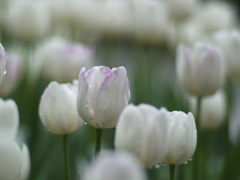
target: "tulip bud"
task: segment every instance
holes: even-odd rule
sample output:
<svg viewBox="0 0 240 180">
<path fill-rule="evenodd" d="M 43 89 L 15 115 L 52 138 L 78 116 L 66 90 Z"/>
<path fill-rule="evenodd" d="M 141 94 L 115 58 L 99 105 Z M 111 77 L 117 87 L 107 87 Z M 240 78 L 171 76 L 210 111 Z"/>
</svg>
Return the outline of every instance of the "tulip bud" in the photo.
<svg viewBox="0 0 240 180">
<path fill-rule="evenodd" d="M 43 75 L 49 79 L 52 80 L 60 82 L 70 82 L 78 77 L 79 71 L 80 71 L 82 67 L 89 67 L 93 64 L 93 60 L 94 50 L 89 47 L 85 46 L 81 44 L 72 44 L 62 39 L 54 38 L 44 44 L 41 50 L 39 55 L 41 58 L 43 62 Z"/>
<path fill-rule="evenodd" d="M 1 43 L 0 44 L 0 83 L 1 85 L 2 81 L 4 75 L 6 71 L 5 70 L 6 56 L 4 49 Z"/>
<path fill-rule="evenodd" d="M 77 102 L 78 113 L 86 123 L 96 128 L 104 129 L 105 128 L 111 128 L 116 126 L 119 116 L 122 111 L 127 104 L 130 98 L 130 88 L 126 70 L 124 67 L 113 68 L 112 70 L 107 67 L 103 66 L 97 67 L 96 66 L 85 72 L 85 68 L 82 68 L 79 75 L 79 88 Z"/>
<path fill-rule="evenodd" d="M 193 155 L 196 147 L 197 137 L 197 132 L 195 124 L 195 121 L 193 116 L 192 113 L 184 114 L 186 113 L 175 111 L 171 112 L 169 112 L 169 118 L 170 116 L 169 123 L 170 127 L 169 128 L 169 141 L 167 154 L 164 160 L 164 163 L 168 164 L 173 165 L 181 164 L 188 161 Z"/>
<path fill-rule="evenodd" d="M 56 82 L 51 82 L 47 88 L 45 90 L 41 98 L 39 110 L 39 114 L 42 122 L 43 124 L 47 129 L 49 131 L 53 133 L 60 134 L 68 134 L 73 132 L 77 130 L 83 125 L 83 121 L 82 120 L 79 116 L 77 110 L 76 104 L 77 96 L 77 88 L 74 86 L 70 84 L 59 84 Z"/>
<path fill-rule="evenodd" d="M 1 165 L 0 172 L 0 179 L 7 180 L 16 180 L 14 179 L 26 180 L 28 176 L 30 169 L 30 159 L 28 149 L 25 143 L 21 149 L 16 142 L 12 141 L 1 141 L 0 139 L 0 167 Z"/>
<path fill-rule="evenodd" d="M 165 157 L 167 151 L 169 138 L 168 140 L 168 112 L 164 109 L 159 110 L 154 107 L 146 104 L 142 104 L 138 106 L 131 105 L 127 106 L 123 111 L 119 119 L 119 122 L 116 130 L 115 139 L 115 146 L 117 150 L 121 150 L 128 151 L 136 155 L 141 161 L 145 165 L 150 167 L 157 164 L 162 162 Z"/>
<path fill-rule="evenodd" d="M 87 168 L 83 178 L 83 180 L 147 180 L 146 175 L 143 168 L 138 160 L 133 156 L 129 154 L 121 152 L 116 152 L 118 153 L 110 153 L 102 154 Z M 110 166 L 111 170 L 109 171 Z"/>
<path fill-rule="evenodd" d="M 1 164 L 0 173 L 0 179 L 9 180 L 19 179 L 21 171 L 22 159 L 21 149 L 19 147 L 15 142 L 11 141 L 0 141 L 0 166 Z"/>
<path fill-rule="evenodd" d="M 240 32 L 238 31 L 230 31 L 226 32 L 222 31 L 217 33 L 213 35 L 213 41 L 218 45 L 223 53 L 226 66 L 226 75 L 228 79 L 237 80 L 239 80 L 240 82 L 240 58 L 239 60 L 240 54 L 240 50 L 239 52 L 240 46 Z"/>
<path fill-rule="evenodd" d="M 226 113 L 226 98 L 224 92 L 220 90 L 221 91 L 217 91 L 214 95 L 210 96 L 204 97 L 201 104 L 201 110 L 200 115 L 201 113 L 200 120 L 200 127 L 203 129 L 212 130 L 216 129 L 222 125 L 224 121 Z M 196 99 L 191 99 L 194 100 L 191 104 L 192 106 L 193 111 L 196 112 Z"/>
<path fill-rule="evenodd" d="M 19 118 L 18 109 L 16 104 L 13 100 L 9 100 L 3 101 L 5 100 L 0 99 L 0 139 L 3 140 L 14 140 L 16 136 L 19 123 Z"/>
<path fill-rule="evenodd" d="M 188 17 L 196 10 L 197 0 L 166 0 L 166 3 L 170 12 L 170 15 L 173 16 L 174 19 L 179 20 L 186 19 Z"/>
<path fill-rule="evenodd" d="M 197 96 L 205 96 L 210 95 L 216 92 L 223 83 L 224 79 L 224 67 L 223 56 L 220 50 L 216 47 L 212 45 L 204 43 L 195 43 L 193 48 L 187 48 L 182 45 L 179 46 L 177 52 L 177 61 L 176 63 L 177 77 L 179 81 L 183 88 L 191 94 Z"/>
<path fill-rule="evenodd" d="M 0 95 L 2 96 L 6 96 L 10 94 L 15 88 L 18 84 L 21 76 L 22 64 L 21 60 L 17 55 L 13 54 L 7 54 L 6 57 L 6 72 L 7 72 L 4 76 L 2 83 L 2 84 L 0 87 Z"/>
<path fill-rule="evenodd" d="M 28 41 L 32 41 L 43 37 L 48 32 L 50 24 L 49 11 L 46 2 L 42 1 L 32 1 L 24 0 L 22 1 L 14 1 L 10 2 L 8 11 L 7 12 L 5 23 L 8 28 L 9 32 L 16 37 L 23 40 Z"/>
</svg>

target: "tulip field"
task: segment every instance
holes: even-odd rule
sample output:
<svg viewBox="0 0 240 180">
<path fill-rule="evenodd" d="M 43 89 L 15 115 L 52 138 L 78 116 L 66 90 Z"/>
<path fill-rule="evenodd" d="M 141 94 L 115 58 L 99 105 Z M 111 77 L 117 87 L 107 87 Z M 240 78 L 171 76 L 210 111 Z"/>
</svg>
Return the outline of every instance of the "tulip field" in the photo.
<svg viewBox="0 0 240 180">
<path fill-rule="evenodd" d="M 94 0 L 90 1 L 80 0 L 34 0 L 0 0 L 0 180 L 183 180 L 240 180 L 240 30 L 239 25 L 240 3 L 236 0 Z"/>
</svg>

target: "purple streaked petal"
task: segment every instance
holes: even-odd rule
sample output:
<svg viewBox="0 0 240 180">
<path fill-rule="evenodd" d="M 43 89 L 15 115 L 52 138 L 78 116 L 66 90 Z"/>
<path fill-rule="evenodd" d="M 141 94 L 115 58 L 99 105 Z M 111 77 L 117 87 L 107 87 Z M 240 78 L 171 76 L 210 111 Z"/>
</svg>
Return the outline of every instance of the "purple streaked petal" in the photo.
<svg viewBox="0 0 240 180">
<path fill-rule="evenodd" d="M 127 104 L 129 100 L 130 96 L 130 94 L 126 83 L 127 75 L 126 69 L 123 67 L 118 67 L 120 68 L 113 69 L 112 72 L 107 75 L 104 79 L 98 91 L 96 102 L 96 112 L 95 116 L 99 119 L 98 124 L 100 128 L 104 126 L 105 127 L 110 128 L 116 126 L 117 121 L 120 114 L 123 109 Z"/>
</svg>

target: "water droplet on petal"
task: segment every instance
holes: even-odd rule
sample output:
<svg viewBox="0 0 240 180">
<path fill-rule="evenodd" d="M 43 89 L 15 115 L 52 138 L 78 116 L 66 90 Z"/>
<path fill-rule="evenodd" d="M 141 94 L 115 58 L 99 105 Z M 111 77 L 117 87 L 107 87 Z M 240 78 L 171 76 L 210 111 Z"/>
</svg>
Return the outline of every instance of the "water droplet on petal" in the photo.
<svg viewBox="0 0 240 180">
<path fill-rule="evenodd" d="M 159 169 L 160 167 L 159 163 L 158 165 L 157 163 L 155 166 L 156 169 Z"/>
<path fill-rule="evenodd" d="M 5 69 L 4 74 L 5 75 L 7 73 Z"/>
</svg>

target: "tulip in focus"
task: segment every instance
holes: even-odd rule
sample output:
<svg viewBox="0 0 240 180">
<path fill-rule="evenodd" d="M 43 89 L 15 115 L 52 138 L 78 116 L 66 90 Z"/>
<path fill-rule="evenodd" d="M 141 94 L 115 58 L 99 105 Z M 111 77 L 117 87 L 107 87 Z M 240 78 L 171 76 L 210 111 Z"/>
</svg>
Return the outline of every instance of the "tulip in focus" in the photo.
<svg viewBox="0 0 240 180">
<path fill-rule="evenodd" d="M 178 111 L 174 111 L 172 112 L 168 112 L 169 120 L 169 125 L 168 132 L 169 130 L 168 148 L 167 153 L 164 159 L 164 163 L 171 165 L 175 165 L 184 163 L 188 161 L 193 155 L 195 151 L 197 139 L 197 132 L 195 124 L 195 121 L 193 116 L 192 113 L 185 114 L 185 113 Z"/>
<path fill-rule="evenodd" d="M 226 67 L 226 75 L 228 79 L 240 81 L 240 50 L 239 52 L 240 46 L 240 31 L 235 31 L 221 31 L 215 34 L 214 33 L 213 40 L 215 43 L 215 44 L 219 46 L 223 53 Z"/>
<path fill-rule="evenodd" d="M 79 75 L 79 88 L 77 100 L 77 106 L 79 114 L 86 123 L 94 127 L 99 129 L 110 128 L 116 127 L 117 122 L 120 114 L 127 104 L 130 98 L 130 88 L 126 70 L 124 67 L 120 67 L 111 69 L 107 67 L 103 66 L 96 66 L 85 72 L 85 68 L 82 68 Z"/>
<path fill-rule="evenodd" d="M 179 46 L 177 52 L 176 68 L 177 72 L 177 77 L 180 84 L 187 92 L 193 95 L 198 96 L 205 96 L 214 94 L 221 86 L 224 81 L 224 64 L 223 55 L 220 49 L 210 44 L 204 43 L 195 43 L 193 48 L 188 48 L 182 45 Z"/>
<path fill-rule="evenodd" d="M 6 57 L 6 52 L 5 54 L 4 48 L 0 42 L 0 85 L 2 82 L 2 80 L 5 73 L 5 69 Z"/>
<path fill-rule="evenodd" d="M 159 163 L 163 162 L 164 159 L 167 152 L 168 145 L 169 141 L 168 131 L 169 127 L 168 123 L 169 121 L 168 112 L 163 108 L 159 110 L 154 107 L 150 105 L 144 104 L 138 105 L 140 106 L 129 105 L 124 109 L 119 119 L 116 131 L 115 138 L 115 148 L 120 151 L 121 150 L 130 152 L 136 155 L 141 161 L 144 165 L 150 167 Z"/>
<path fill-rule="evenodd" d="M 146 175 L 143 168 L 140 163 L 135 157 L 130 154 L 125 153 L 121 152 L 114 153 L 112 152 L 104 153 L 97 157 L 97 159 L 87 168 L 83 177 L 83 180 L 147 180 Z"/>
<path fill-rule="evenodd" d="M 43 124 L 47 129 L 49 131 L 53 133 L 60 134 L 68 134 L 73 132 L 77 130 L 83 125 L 83 121 L 82 120 L 79 116 L 77 110 L 76 104 L 77 98 L 77 89 L 74 85 L 68 84 L 59 84 L 56 82 L 51 82 L 47 88 L 45 90 L 41 98 L 39 109 L 39 113 L 41 120 Z"/>
</svg>

